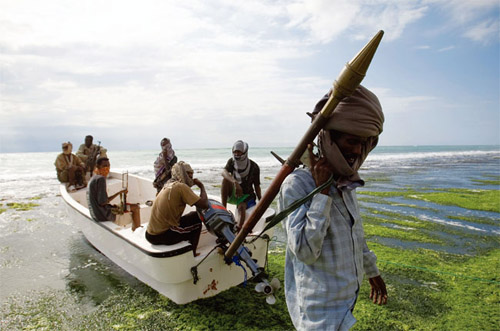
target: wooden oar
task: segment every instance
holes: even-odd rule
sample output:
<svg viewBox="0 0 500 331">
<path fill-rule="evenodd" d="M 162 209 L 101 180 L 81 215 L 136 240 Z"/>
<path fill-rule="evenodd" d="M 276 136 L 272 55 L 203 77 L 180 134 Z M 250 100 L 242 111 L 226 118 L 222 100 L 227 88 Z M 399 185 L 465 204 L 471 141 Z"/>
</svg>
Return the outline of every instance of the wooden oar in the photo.
<svg viewBox="0 0 500 331">
<path fill-rule="evenodd" d="M 313 121 L 301 140 L 286 161 L 256 206 L 254 211 L 245 222 L 242 228 L 228 249 L 225 254 L 226 260 L 230 260 L 245 238 L 248 235 L 277 195 L 282 183 L 285 179 L 300 163 L 300 158 L 306 150 L 308 144 L 312 143 L 319 132 L 326 124 L 336 107 L 342 99 L 351 95 L 359 85 L 363 79 L 380 42 L 384 33 L 381 29 L 364 48 L 348 63 L 345 66 L 334 83 L 332 93 L 320 113 Z"/>
</svg>

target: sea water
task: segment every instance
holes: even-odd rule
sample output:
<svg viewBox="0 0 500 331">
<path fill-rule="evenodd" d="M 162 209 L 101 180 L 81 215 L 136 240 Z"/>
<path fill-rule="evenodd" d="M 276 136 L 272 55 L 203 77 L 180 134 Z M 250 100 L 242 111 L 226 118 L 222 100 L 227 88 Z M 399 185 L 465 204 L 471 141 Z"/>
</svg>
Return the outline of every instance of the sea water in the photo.
<svg viewBox="0 0 500 331">
<path fill-rule="evenodd" d="M 3 302 L 8 302 L 10 296 L 29 296 L 44 290 L 61 290 L 70 293 L 83 292 L 90 306 L 100 302 L 116 289 L 117 284 L 137 287 L 144 286 L 94 249 L 86 240 L 70 218 L 60 194 L 54 164 L 58 152 L 26 153 L 0 154 L 0 208 L 5 209 L 0 215 L 0 297 Z M 379 146 L 369 156 L 359 172 L 367 181 L 364 189 L 374 191 L 390 191 L 410 189 L 421 190 L 454 188 L 469 189 L 499 189 L 497 184 L 478 186 L 477 180 L 497 180 L 500 176 L 500 146 L 417 146 L 389 147 Z M 449 216 L 468 216 L 498 221 L 498 213 L 463 209 L 412 200 L 411 204 L 417 204 L 419 208 L 411 208 L 403 201 L 402 205 L 386 204 L 360 203 L 363 212 L 369 213 L 372 208 L 417 217 L 422 220 L 446 225 L 461 231 L 500 235 L 498 224 L 459 221 Z M 197 178 L 203 182 L 209 194 L 219 195 L 222 169 L 231 155 L 230 149 L 189 149 L 176 151 L 177 158 L 191 164 Z M 154 178 L 153 163 L 160 151 L 115 151 L 109 150 L 112 171 L 125 172 L 150 179 Z M 273 151 L 286 160 L 293 148 L 250 148 L 249 157 L 260 165 L 262 190 L 265 191 L 280 168 L 280 164 L 269 152 Z M 9 207 L 8 203 L 38 203 L 31 210 L 19 210 Z M 464 253 L 471 245 L 461 245 L 460 236 L 456 236 L 456 245 L 447 249 Z M 393 246 L 409 244 L 380 238 L 380 242 Z M 279 239 L 274 245 L 284 245 Z"/>
</svg>

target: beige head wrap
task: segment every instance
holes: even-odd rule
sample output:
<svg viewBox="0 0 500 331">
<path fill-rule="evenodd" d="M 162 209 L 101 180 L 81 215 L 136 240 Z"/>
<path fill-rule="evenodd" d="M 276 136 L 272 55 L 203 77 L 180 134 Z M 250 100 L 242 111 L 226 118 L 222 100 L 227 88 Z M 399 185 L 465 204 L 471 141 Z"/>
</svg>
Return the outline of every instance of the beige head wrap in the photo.
<svg viewBox="0 0 500 331">
<path fill-rule="evenodd" d="M 183 161 L 180 161 L 173 166 L 171 172 L 172 177 L 171 178 L 168 182 L 170 183 L 175 182 L 181 182 L 191 187 L 194 185 L 194 181 L 189 176 L 186 172 L 193 172 L 191 166 Z"/>
<path fill-rule="evenodd" d="M 62 145 L 62 149 L 64 154 L 69 155 L 72 153 L 72 143 L 68 141 L 69 142 L 63 142 Z M 67 149 L 64 148 L 68 147 L 67 148 Z"/>
<path fill-rule="evenodd" d="M 318 136 L 318 144 L 322 153 L 334 170 L 334 174 L 340 178 L 337 181 L 338 186 L 349 186 L 354 182 L 364 183 L 360 178 L 357 172 L 366 158 L 369 152 L 373 150 L 378 142 L 378 136 L 382 132 L 383 128 L 384 117 L 380 103 L 378 99 L 374 94 L 364 87 L 360 85 L 350 97 L 344 99 L 335 109 L 331 117 L 323 130 L 321 130 Z M 365 138 L 368 138 L 362 149 L 361 154 L 352 167 L 346 161 L 337 145 L 330 137 L 329 130 L 333 130 Z M 313 114 L 319 113 L 328 99 L 328 94 L 317 103 Z"/>
</svg>

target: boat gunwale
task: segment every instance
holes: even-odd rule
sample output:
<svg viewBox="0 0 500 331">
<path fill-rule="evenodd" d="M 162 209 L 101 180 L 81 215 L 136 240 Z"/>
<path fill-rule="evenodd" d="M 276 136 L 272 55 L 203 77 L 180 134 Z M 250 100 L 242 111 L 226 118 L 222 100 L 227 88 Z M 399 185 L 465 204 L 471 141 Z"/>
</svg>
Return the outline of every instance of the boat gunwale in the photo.
<svg viewBox="0 0 500 331">
<path fill-rule="evenodd" d="M 163 258 L 177 256 L 192 251 L 192 246 L 190 243 L 186 243 L 186 246 L 173 250 L 168 251 L 156 252 L 152 252 L 145 249 L 140 246 L 127 238 L 122 236 L 112 229 L 105 225 L 100 222 L 95 221 L 90 215 L 90 217 L 80 210 L 80 208 L 75 208 L 75 204 L 88 211 L 88 208 L 86 208 L 80 204 L 74 199 L 71 196 L 69 192 L 67 192 L 66 186 L 64 183 L 60 185 L 60 191 L 63 198 L 70 206 L 71 208 L 79 213 L 87 219 L 87 221 L 93 222 L 119 238 L 124 241 L 138 249 L 142 252 L 149 256 L 157 258 Z"/>
</svg>

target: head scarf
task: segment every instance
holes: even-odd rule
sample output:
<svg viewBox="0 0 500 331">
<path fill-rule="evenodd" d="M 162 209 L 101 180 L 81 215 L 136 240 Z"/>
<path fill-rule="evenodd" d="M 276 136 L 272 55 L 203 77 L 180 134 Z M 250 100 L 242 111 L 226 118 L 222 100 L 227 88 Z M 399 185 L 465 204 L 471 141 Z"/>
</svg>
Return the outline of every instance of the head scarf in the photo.
<svg viewBox="0 0 500 331">
<path fill-rule="evenodd" d="M 67 141 L 69 142 L 66 142 L 62 143 L 62 149 L 64 154 L 66 155 L 70 155 L 72 152 L 72 146 L 71 142 Z M 66 150 L 63 148 L 68 147 Z"/>
<path fill-rule="evenodd" d="M 239 140 L 234 143 L 232 150 L 235 171 L 233 172 L 233 176 L 240 185 L 245 178 L 249 175 L 250 169 L 250 162 L 248 158 L 248 143 L 241 141 L 243 140 Z M 241 156 L 234 155 L 234 151 L 238 151 L 242 152 Z"/>
<path fill-rule="evenodd" d="M 163 158 L 168 162 L 169 162 L 174 158 L 175 154 L 170 141 L 168 138 L 164 138 L 161 140 L 161 144 L 162 152 L 160 153 L 162 157 Z"/>
<path fill-rule="evenodd" d="M 378 142 L 378 137 L 383 129 L 384 117 L 380 103 L 377 96 L 364 87 L 360 85 L 351 96 L 341 101 L 335 109 L 332 115 L 318 136 L 318 144 L 322 154 L 333 168 L 334 174 L 338 177 L 337 184 L 338 187 L 346 186 L 349 187 L 363 185 L 364 183 L 361 179 L 358 174 L 359 169 L 370 152 L 374 149 Z M 352 167 L 346 161 L 336 143 L 331 140 L 329 130 L 333 130 L 365 138 L 368 138 L 362 149 L 361 154 L 355 162 Z M 313 114 L 318 114 L 321 110 L 328 99 L 328 93 L 316 105 Z"/>
<path fill-rule="evenodd" d="M 176 182 L 180 182 L 185 184 L 191 187 L 195 184 L 192 178 L 191 179 L 187 173 L 188 172 L 193 172 L 191 166 L 183 161 L 180 161 L 173 166 L 171 172 L 172 177 L 169 179 L 168 184 L 170 184 Z"/>
</svg>

